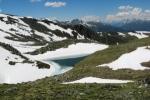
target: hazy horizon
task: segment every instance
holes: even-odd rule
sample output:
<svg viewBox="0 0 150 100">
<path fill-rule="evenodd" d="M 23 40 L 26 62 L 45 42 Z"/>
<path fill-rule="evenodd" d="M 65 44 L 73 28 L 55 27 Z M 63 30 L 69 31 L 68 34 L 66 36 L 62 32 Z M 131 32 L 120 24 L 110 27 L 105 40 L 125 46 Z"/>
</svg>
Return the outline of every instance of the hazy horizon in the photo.
<svg viewBox="0 0 150 100">
<path fill-rule="evenodd" d="M 149 8 L 150 1 L 136 0 L 127 0 L 129 1 L 123 0 L 115 0 L 111 1 L 101 0 L 88 0 L 84 1 L 74 0 L 11 0 L 13 1 L 5 0 L 0 0 L 0 12 L 3 13 L 11 14 L 21 16 L 30 16 L 38 18 L 47 18 L 61 20 L 63 21 L 68 20 L 77 19 L 75 18 L 86 20 L 101 21 L 118 21 L 124 19 L 143 19 L 150 20 L 150 6 Z"/>
</svg>

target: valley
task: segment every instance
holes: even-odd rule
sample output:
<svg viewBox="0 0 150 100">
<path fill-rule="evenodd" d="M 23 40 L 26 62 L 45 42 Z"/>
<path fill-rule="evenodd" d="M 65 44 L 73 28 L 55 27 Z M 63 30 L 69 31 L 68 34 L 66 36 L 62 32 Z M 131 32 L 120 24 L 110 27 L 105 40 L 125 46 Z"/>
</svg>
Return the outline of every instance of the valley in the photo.
<svg viewBox="0 0 150 100">
<path fill-rule="evenodd" d="M 95 28 L 91 28 L 92 25 L 97 23 L 85 23 L 53 21 L 46 19 L 40 19 L 29 17 L 22 17 L 13 15 L 5 14 L 0 14 L 0 83 L 0 100 L 20 100 L 24 99 L 29 100 L 81 100 L 98 100 L 95 98 L 99 98 L 101 100 L 120 100 L 122 97 L 126 100 L 148 100 L 150 96 L 149 94 L 150 90 L 150 70 L 149 72 L 150 50 L 149 51 L 150 42 L 149 31 L 121 31 L 120 29 L 115 32 L 113 31 L 109 32 L 105 31 L 97 32 Z M 106 28 L 111 28 L 106 25 L 100 27 L 104 29 Z"/>
</svg>

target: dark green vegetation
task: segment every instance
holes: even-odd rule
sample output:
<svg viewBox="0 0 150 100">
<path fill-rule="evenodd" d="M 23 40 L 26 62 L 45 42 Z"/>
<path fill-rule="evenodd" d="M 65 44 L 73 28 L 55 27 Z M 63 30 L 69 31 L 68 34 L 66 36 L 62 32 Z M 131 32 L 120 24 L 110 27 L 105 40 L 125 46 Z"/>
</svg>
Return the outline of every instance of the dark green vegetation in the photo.
<svg viewBox="0 0 150 100">
<path fill-rule="evenodd" d="M 42 54 L 48 51 L 53 51 L 60 48 L 67 48 L 69 45 L 79 43 L 94 43 L 94 42 L 96 43 L 101 42 L 99 43 L 113 44 L 122 43 L 120 44 L 128 42 L 137 38 L 130 36 L 127 35 L 126 37 L 119 36 L 118 33 L 113 32 L 111 33 L 102 33 L 102 36 L 99 35 L 98 38 L 100 39 L 96 41 L 93 40 L 83 39 L 78 40 L 80 39 L 68 39 L 61 41 L 59 41 L 48 43 L 48 45 L 44 47 L 40 47 L 42 48 L 36 50 L 32 52 L 29 52 L 27 53 L 33 55 Z M 109 35 L 110 34 L 112 35 Z"/>
<path fill-rule="evenodd" d="M 15 65 L 16 63 L 17 62 L 9 61 L 10 66 L 11 65 Z"/>
<path fill-rule="evenodd" d="M 36 30 L 43 33 L 43 34 L 47 34 L 47 35 L 51 36 L 55 35 L 59 37 L 66 37 L 68 39 L 76 39 L 74 40 L 78 39 L 77 35 L 78 36 L 80 35 L 84 37 L 84 39 L 92 40 L 97 41 L 101 43 L 109 44 L 124 43 L 129 42 L 131 40 L 137 38 L 133 36 L 131 36 L 125 33 L 124 36 L 119 35 L 117 32 L 104 32 L 101 34 L 96 34 L 98 33 L 92 30 L 92 29 L 85 25 L 79 24 L 72 24 L 60 22 L 58 21 L 59 22 L 54 22 L 44 19 L 46 20 L 41 20 L 30 18 L 29 18 L 23 17 L 25 18 L 21 18 L 21 20 L 28 24 L 32 29 L 32 33 L 34 33 L 34 30 Z M 48 25 L 52 24 L 56 25 L 65 29 L 71 29 L 73 30 L 72 34 L 73 34 L 72 36 L 69 34 L 65 32 L 63 32 L 59 30 L 52 30 L 43 25 L 37 22 L 39 22 L 39 21 L 44 23 Z M 36 42 L 42 42 L 43 40 L 44 44 L 46 41 L 44 39 L 40 38 L 40 39 L 36 36 L 31 36 L 35 38 L 36 40 Z M 52 37 L 51 40 L 53 41 Z M 40 41 L 41 39 L 42 41 Z"/>
<path fill-rule="evenodd" d="M 74 69 L 64 74 L 56 76 L 50 77 L 45 78 L 37 81 L 14 85 L 5 85 L 7 84 L 0 85 L 0 99 L 5 100 L 37 100 L 149 100 L 150 96 L 150 84 L 149 86 L 150 81 L 149 76 L 150 78 L 150 71 L 148 70 L 139 71 L 135 71 L 128 69 L 123 69 L 117 70 L 115 71 L 108 68 L 106 68 L 96 67 L 96 66 L 101 64 L 110 62 L 116 59 L 123 54 L 134 50 L 138 47 L 150 45 L 150 38 L 146 38 L 144 39 L 138 40 L 134 40 L 129 43 L 117 45 L 109 46 L 111 47 L 107 49 L 102 51 L 99 51 L 89 56 L 79 63 L 75 65 Z M 125 79 L 134 80 L 135 82 L 136 83 L 122 84 L 75 84 L 65 85 L 60 83 L 64 82 L 79 79 L 84 77 L 88 77 L 89 76 L 104 78 L 108 78 Z"/>
<path fill-rule="evenodd" d="M 142 84 L 132 84 L 120 85 L 118 84 L 114 85 L 106 84 L 102 85 L 98 84 L 83 84 L 65 85 L 56 83 L 55 81 L 49 78 L 50 79 L 43 79 L 42 81 L 38 81 L 31 83 L 26 84 L 8 85 L 0 85 L 0 99 L 3 100 L 149 100 L 150 96 L 150 87 Z"/>
<path fill-rule="evenodd" d="M 34 30 L 36 30 L 45 34 L 47 34 L 51 36 L 53 36 L 55 34 L 57 36 L 62 37 L 66 37 L 68 39 L 77 39 L 78 34 L 80 34 L 84 36 L 85 38 L 89 38 L 90 39 L 95 40 L 95 39 L 97 36 L 98 35 L 86 27 L 82 26 L 84 25 L 76 26 L 68 25 L 64 25 L 58 22 L 59 23 L 51 22 L 53 21 L 44 20 L 40 20 L 29 18 L 23 17 L 25 18 L 21 18 L 21 20 L 22 20 L 26 23 Z M 48 25 L 52 24 L 57 25 L 66 29 L 67 29 L 69 28 L 74 30 L 72 34 L 74 35 L 72 36 L 65 32 L 63 32 L 59 30 L 52 30 L 48 28 L 43 25 L 38 23 L 38 21 L 40 21 Z"/>
<path fill-rule="evenodd" d="M 150 61 L 141 63 L 142 64 L 142 66 L 149 67 L 150 67 Z"/>
<path fill-rule="evenodd" d="M 26 60 L 30 60 L 28 58 L 22 55 L 19 51 L 8 44 L 2 43 L 0 41 L 0 46 L 9 51 L 13 54 L 17 55 Z"/>
<path fill-rule="evenodd" d="M 13 66 L 14 65 L 17 63 L 34 63 L 34 61 L 28 60 L 30 59 L 25 56 L 20 53 L 22 52 L 20 52 L 16 49 L 10 45 L 9 44 L 1 43 L 0 41 L 0 47 L 2 47 L 7 50 L 11 53 L 20 57 L 25 60 L 21 61 L 23 62 L 19 62 L 9 61 L 8 63 Z M 40 68 L 50 68 L 50 65 L 47 64 L 39 61 L 36 61 L 37 67 Z M 4 59 L 7 60 L 8 60 L 8 58 Z"/>
<path fill-rule="evenodd" d="M 49 69 L 50 67 L 50 65 L 39 61 L 36 61 L 37 67 L 41 69 L 45 68 Z"/>
<path fill-rule="evenodd" d="M 134 40 L 131 42 L 124 44 L 110 46 L 108 49 L 101 51 L 99 51 L 93 54 L 86 58 L 76 65 L 74 69 L 69 72 L 68 72 L 61 76 L 61 79 L 67 81 L 69 81 L 79 79 L 83 77 L 92 76 L 104 78 L 112 78 L 123 79 L 127 79 L 138 80 L 148 76 L 150 76 L 150 72 L 149 70 L 145 70 L 141 71 L 141 70 L 136 71 L 129 69 L 127 69 L 113 70 L 107 67 L 95 67 L 102 64 L 111 62 L 115 60 L 121 56 L 122 54 L 130 52 L 134 50 L 138 47 L 150 45 L 150 38 L 146 38 L 144 39 L 138 40 Z"/>
<path fill-rule="evenodd" d="M 7 20 L 4 20 L 5 17 L 0 16 L 0 21 L 1 21 L 9 25 L 13 25 L 16 24 L 19 26 L 18 29 L 12 28 L 9 29 L 9 32 L 5 30 L 1 29 L 0 30 L 2 32 L 9 34 L 9 35 L 5 37 L 6 39 L 14 41 L 27 42 L 29 42 L 33 43 L 29 45 L 38 45 L 42 46 L 48 43 L 56 41 L 54 40 L 56 39 L 52 36 L 57 36 L 57 37 L 75 40 L 82 39 L 89 40 L 93 40 L 102 43 L 109 44 L 124 43 L 128 42 L 131 40 L 136 38 L 136 37 L 128 35 L 128 34 L 123 32 L 124 36 L 120 35 L 116 32 L 107 32 L 109 31 L 104 32 L 101 34 L 97 34 L 97 32 L 93 30 L 89 27 L 87 25 L 81 24 L 73 24 L 69 23 L 61 22 L 58 21 L 54 22 L 44 19 L 43 20 L 31 18 L 24 17 L 16 19 L 11 16 L 13 15 L 9 15 L 7 18 Z M 50 26 L 52 24 L 65 29 L 72 29 L 71 35 L 69 32 L 62 31 L 58 29 L 54 30 L 51 29 L 46 27 L 45 25 L 38 23 L 41 22 Z M 31 35 L 20 34 L 18 30 L 21 30 L 30 34 Z M 36 32 L 41 32 L 41 34 L 49 36 L 49 39 L 44 39 L 46 38 Z M 22 20 L 25 24 L 26 23 L 25 25 L 19 22 L 21 21 L 18 20 Z M 25 29 L 28 28 L 26 27 L 31 28 L 31 30 Z M 106 28 L 108 28 L 107 26 Z"/>
</svg>

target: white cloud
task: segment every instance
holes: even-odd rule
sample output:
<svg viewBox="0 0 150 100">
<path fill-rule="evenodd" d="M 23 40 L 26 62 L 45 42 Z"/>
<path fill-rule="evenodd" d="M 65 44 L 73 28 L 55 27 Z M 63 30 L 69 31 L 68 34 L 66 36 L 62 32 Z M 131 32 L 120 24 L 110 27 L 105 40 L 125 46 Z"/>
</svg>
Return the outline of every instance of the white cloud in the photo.
<svg viewBox="0 0 150 100">
<path fill-rule="evenodd" d="M 150 10 L 145 10 L 145 13 L 150 13 Z"/>
<path fill-rule="evenodd" d="M 136 19 L 139 20 L 150 20 L 150 10 L 144 10 L 142 9 L 143 8 L 133 7 L 129 5 L 125 6 L 122 6 L 118 7 L 118 12 L 114 14 L 108 15 L 106 16 L 106 20 L 109 22 L 117 21 L 130 20 Z"/>
<path fill-rule="evenodd" d="M 29 0 L 32 2 L 41 2 L 43 0 Z"/>
<path fill-rule="evenodd" d="M 98 16 L 94 16 L 90 15 L 92 16 L 85 16 L 81 17 L 81 20 L 85 22 L 100 22 L 100 17 Z"/>
<path fill-rule="evenodd" d="M 133 9 L 133 7 L 129 5 L 125 6 L 121 6 L 117 8 L 120 10 L 129 10 Z"/>
<path fill-rule="evenodd" d="M 47 7 L 62 7 L 66 6 L 66 2 L 46 2 L 45 5 Z"/>
<path fill-rule="evenodd" d="M 51 16 L 46 19 L 50 20 L 57 20 L 57 17 L 53 17 Z"/>
</svg>

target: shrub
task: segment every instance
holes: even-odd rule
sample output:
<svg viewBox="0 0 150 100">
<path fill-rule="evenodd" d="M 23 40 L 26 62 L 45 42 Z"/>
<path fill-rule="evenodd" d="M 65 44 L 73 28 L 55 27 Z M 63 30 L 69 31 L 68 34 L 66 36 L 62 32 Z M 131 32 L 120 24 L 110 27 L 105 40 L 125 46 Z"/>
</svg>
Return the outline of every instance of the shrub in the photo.
<svg viewBox="0 0 150 100">
<path fill-rule="evenodd" d="M 149 62 L 145 62 L 141 63 L 141 65 L 146 67 L 150 67 L 150 60 Z"/>
<path fill-rule="evenodd" d="M 37 67 L 40 69 L 45 69 L 43 68 L 49 69 L 50 67 L 50 65 L 39 61 L 36 61 Z"/>
<path fill-rule="evenodd" d="M 16 63 L 17 62 L 9 61 L 10 66 L 11 65 L 15 65 Z"/>
</svg>

